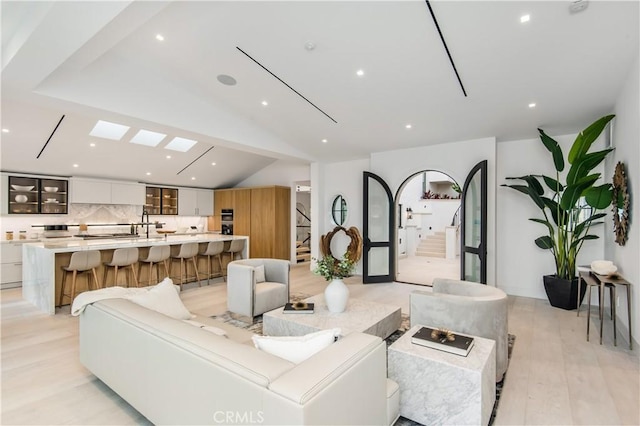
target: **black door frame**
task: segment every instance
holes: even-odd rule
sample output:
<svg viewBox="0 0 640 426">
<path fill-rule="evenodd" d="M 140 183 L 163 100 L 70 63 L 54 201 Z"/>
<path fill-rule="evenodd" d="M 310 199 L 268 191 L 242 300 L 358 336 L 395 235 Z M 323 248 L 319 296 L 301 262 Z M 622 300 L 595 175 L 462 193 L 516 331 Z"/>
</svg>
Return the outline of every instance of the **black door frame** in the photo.
<svg viewBox="0 0 640 426">
<path fill-rule="evenodd" d="M 363 174 L 363 263 L 363 283 L 383 283 L 395 281 L 395 203 L 390 189 L 386 182 L 379 176 L 370 172 L 364 171 Z M 369 238 L 369 205 L 368 201 L 369 191 L 369 180 L 370 178 L 379 183 L 385 191 L 388 199 L 388 215 L 389 219 L 388 228 L 389 232 L 388 241 L 371 242 Z M 378 275 L 372 276 L 368 274 L 369 268 L 369 261 L 368 257 L 370 249 L 378 247 L 388 247 L 388 271 L 389 275 Z"/>
<path fill-rule="evenodd" d="M 480 279 L 481 283 L 486 284 L 487 280 L 487 184 L 487 160 L 483 160 L 474 166 L 467 176 L 463 187 L 461 199 L 461 247 L 460 251 L 461 273 L 461 279 L 465 280 L 465 253 L 477 255 L 480 260 Z M 468 188 L 474 176 L 479 171 L 481 174 L 481 198 L 481 228 L 480 243 L 478 247 L 465 246 L 466 225 L 465 208 L 466 195 Z"/>
</svg>

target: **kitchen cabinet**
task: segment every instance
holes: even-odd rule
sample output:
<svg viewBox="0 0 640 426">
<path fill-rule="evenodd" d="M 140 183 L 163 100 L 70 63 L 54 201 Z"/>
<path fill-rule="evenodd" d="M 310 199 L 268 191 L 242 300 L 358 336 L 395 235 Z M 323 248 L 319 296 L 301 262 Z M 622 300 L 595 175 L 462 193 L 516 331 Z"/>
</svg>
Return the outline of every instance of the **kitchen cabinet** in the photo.
<svg viewBox="0 0 640 426">
<path fill-rule="evenodd" d="M 180 188 L 178 197 L 179 203 L 178 202 L 179 208 L 178 214 L 188 216 L 208 216 L 213 215 L 214 209 L 214 195 L 212 190 L 206 190 L 187 188 Z"/>
<path fill-rule="evenodd" d="M 68 206 L 67 201 L 67 190 L 68 184 L 67 180 L 48 178 L 39 178 L 24 176 L 3 176 L 2 186 L 7 188 L 8 197 L 6 207 L 3 206 L 2 212 L 10 214 L 66 214 Z"/>
<path fill-rule="evenodd" d="M 115 182 L 106 180 L 79 178 L 71 178 L 70 199 L 71 203 L 88 204 L 110 204 L 133 205 L 141 205 L 144 201 L 144 185 L 131 182 Z"/>
<path fill-rule="evenodd" d="M 178 196 L 178 189 L 174 188 L 153 187 L 149 186 L 146 187 L 145 204 L 144 206 L 146 211 L 151 215 L 177 215 L 179 203 Z"/>
<path fill-rule="evenodd" d="M 208 223 L 209 229 L 219 231 L 221 226 L 221 210 L 233 209 L 233 234 L 249 236 L 251 258 L 278 258 L 287 260 L 291 258 L 291 207 L 290 203 L 291 191 L 290 187 L 274 186 L 262 187 L 222 189 L 214 191 L 214 207 L 215 213 Z"/>
<path fill-rule="evenodd" d="M 251 215 L 250 252 L 253 257 L 261 258 L 291 259 L 291 239 L 290 235 L 291 229 L 290 210 L 291 212 L 290 198 L 291 190 L 287 187 L 275 186 L 271 187 L 251 188 Z"/>
<path fill-rule="evenodd" d="M 4 242 L 2 244 L 2 254 L 0 266 L 0 289 L 19 287 L 21 285 L 22 277 L 22 244 L 13 242 L 14 243 Z"/>
</svg>

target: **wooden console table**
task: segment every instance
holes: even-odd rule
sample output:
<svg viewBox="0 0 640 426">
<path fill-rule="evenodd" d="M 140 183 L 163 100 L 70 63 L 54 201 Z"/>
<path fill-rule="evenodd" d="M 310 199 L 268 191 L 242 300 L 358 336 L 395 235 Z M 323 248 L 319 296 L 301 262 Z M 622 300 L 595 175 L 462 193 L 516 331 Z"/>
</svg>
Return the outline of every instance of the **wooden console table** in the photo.
<svg viewBox="0 0 640 426">
<path fill-rule="evenodd" d="M 580 304 L 579 296 L 582 282 L 589 286 L 587 295 L 588 301 L 587 334 L 587 341 L 589 341 L 590 313 L 591 301 L 591 289 L 594 285 L 598 287 L 599 301 L 600 337 L 600 344 L 602 344 L 604 312 L 604 292 L 607 287 L 610 291 L 611 314 L 614 330 L 614 346 L 617 346 L 616 309 L 617 295 L 616 288 L 622 285 L 626 287 L 629 335 L 629 349 L 632 350 L 631 308 L 630 289 L 632 284 L 619 275 L 615 275 L 611 277 L 600 276 L 592 272 L 582 271 L 579 272 L 578 289 L 578 314 L 579 316 Z"/>
</svg>

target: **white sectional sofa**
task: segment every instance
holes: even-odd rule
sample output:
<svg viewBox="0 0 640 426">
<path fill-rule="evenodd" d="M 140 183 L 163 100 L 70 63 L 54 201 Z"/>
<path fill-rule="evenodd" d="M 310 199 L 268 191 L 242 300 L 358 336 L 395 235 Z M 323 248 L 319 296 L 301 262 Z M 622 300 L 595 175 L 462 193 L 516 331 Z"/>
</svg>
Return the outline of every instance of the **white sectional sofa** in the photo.
<svg viewBox="0 0 640 426">
<path fill-rule="evenodd" d="M 208 318 L 199 317 L 194 320 L 224 329 L 228 336 L 221 336 L 140 306 L 126 299 L 109 299 L 88 305 L 80 317 L 80 359 L 82 364 L 154 424 L 261 424 L 265 425 L 308 424 L 372 425 L 392 423 L 397 416 L 397 386 L 386 378 L 386 349 L 384 341 L 377 337 L 359 333 L 350 334 L 297 365 L 257 349 L 251 343 L 251 333 Z M 386 393 L 395 393 L 389 400 Z"/>
</svg>

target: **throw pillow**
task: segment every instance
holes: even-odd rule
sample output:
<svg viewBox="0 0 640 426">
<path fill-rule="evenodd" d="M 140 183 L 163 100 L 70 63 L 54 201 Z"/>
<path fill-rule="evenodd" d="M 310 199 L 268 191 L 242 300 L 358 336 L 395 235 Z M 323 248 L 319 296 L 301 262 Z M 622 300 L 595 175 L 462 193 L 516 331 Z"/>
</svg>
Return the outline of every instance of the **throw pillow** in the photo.
<svg viewBox="0 0 640 426">
<path fill-rule="evenodd" d="M 256 283 L 261 283 L 266 281 L 264 265 L 260 265 L 255 267 L 254 266 L 254 271 Z"/>
<path fill-rule="evenodd" d="M 282 337 L 264 336 L 253 336 L 252 339 L 256 348 L 297 364 L 303 361 L 332 344 L 341 332 L 340 328 L 324 330 L 302 336 L 286 336 Z"/>
<path fill-rule="evenodd" d="M 133 302 L 144 307 L 161 313 L 176 319 L 191 319 L 192 315 L 185 307 L 176 291 L 175 287 L 170 279 L 165 279 L 145 293 L 133 296 L 128 299 Z"/>
</svg>

